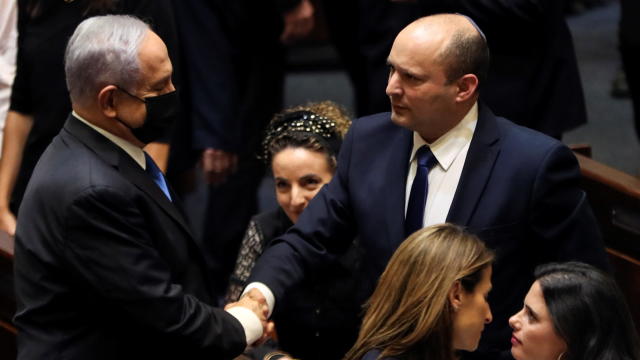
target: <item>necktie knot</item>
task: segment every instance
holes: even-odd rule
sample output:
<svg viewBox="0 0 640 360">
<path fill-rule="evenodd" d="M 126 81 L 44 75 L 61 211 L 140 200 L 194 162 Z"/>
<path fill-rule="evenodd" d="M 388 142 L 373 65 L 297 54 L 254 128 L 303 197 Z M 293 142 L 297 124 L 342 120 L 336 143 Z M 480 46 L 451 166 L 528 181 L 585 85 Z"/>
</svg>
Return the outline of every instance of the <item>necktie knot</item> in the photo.
<svg viewBox="0 0 640 360">
<path fill-rule="evenodd" d="M 427 169 L 431 169 L 437 162 L 436 158 L 429 147 L 423 144 L 416 153 L 417 162 L 418 166 L 422 167 L 426 167 Z"/>
</svg>

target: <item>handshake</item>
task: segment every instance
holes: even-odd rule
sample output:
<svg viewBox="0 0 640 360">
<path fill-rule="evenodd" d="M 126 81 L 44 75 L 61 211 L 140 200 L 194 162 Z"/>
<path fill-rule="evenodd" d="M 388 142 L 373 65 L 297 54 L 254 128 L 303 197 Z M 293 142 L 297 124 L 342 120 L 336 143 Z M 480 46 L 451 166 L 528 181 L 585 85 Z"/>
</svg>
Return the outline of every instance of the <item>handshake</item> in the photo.
<svg viewBox="0 0 640 360">
<path fill-rule="evenodd" d="M 274 329 L 275 329 L 273 321 L 268 320 L 269 314 L 269 309 L 265 296 L 256 288 L 252 288 L 242 296 L 238 301 L 227 304 L 224 308 L 226 310 L 230 310 L 236 307 L 241 307 L 252 311 L 260 321 L 262 326 L 262 335 L 255 341 L 247 345 L 259 345 L 274 335 Z"/>
</svg>

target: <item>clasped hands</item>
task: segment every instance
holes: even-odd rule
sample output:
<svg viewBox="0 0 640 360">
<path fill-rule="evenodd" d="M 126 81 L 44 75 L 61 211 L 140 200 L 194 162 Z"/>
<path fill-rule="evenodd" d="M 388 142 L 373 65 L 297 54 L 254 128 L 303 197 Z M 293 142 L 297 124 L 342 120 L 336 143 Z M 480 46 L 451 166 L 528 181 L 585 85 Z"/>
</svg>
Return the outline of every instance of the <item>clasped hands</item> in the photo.
<svg viewBox="0 0 640 360">
<path fill-rule="evenodd" d="M 224 309 L 227 309 L 238 306 L 246 308 L 252 311 L 261 321 L 263 328 L 263 336 L 253 344 L 249 345 L 257 345 L 262 343 L 272 336 L 275 328 L 273 321 L 268 320 L 269 310 L 266 299 L 258 289 L 252 288 L 237 301 L 226 305 Z"/>
</svg>

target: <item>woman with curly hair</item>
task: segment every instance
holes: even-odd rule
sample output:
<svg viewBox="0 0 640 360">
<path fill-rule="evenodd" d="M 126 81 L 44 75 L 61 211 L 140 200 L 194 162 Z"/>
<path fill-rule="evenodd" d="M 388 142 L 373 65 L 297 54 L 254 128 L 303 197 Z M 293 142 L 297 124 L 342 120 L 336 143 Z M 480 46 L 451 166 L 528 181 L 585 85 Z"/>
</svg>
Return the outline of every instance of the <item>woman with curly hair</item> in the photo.
<svg viewBox="0 0 640 360">
<path fill-rule="evenodd" d="M 350 118 L 343 109 L 334 103 L 326 101 L 288 109 L 276 115 L 268 126 L 264 140 L 262 158 L 272 169 L 278 208 L 255 216 L 251 220 L 241 246 L 226 298 L 228 302 L 237 301 L 259 256 L 270 243 L 294 224 L 311 200 L 332 178 L 337 166 L 337 156 L 343 138 L 351 123 Z M 278 307 L 273 316 L 278 336 L 278 347 L 295 357 L 307 360 L 320 359 L 341 359 L 355 339 L 360 319 L 360 305 L 351 294 L 358 285 L 357 273 L 361 256 L 356 241 L 347 253 L 309 280 L 293 289 Z M 261 358 L 254 350 L 253 358 Z"/>
</svg>

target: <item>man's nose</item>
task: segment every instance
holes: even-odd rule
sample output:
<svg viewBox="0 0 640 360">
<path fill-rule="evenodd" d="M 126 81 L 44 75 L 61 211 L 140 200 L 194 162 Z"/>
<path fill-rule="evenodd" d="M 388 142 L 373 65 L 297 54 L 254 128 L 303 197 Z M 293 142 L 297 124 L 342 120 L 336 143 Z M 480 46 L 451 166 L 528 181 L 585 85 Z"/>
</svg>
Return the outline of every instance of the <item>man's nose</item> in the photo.
<svg viewBox="0 0 640 360">
<path fill-rule="evenodd" d="M 394 72 L 389 75 L 388 81 L 386 89 L 386 94 L 389 96 L 396 96 L 401 94 L 401 89 L 398 82 L 398 77 L 397 73 Z"/>
</svg>

